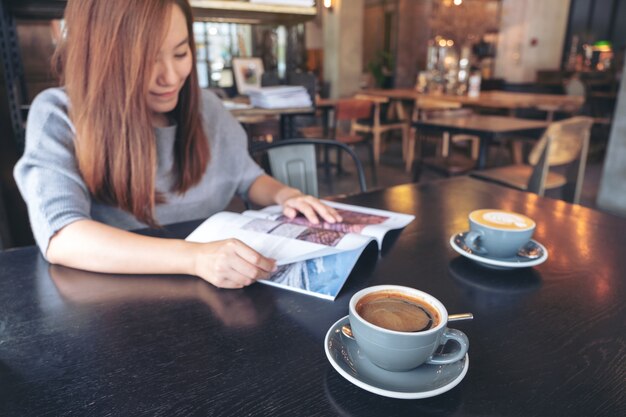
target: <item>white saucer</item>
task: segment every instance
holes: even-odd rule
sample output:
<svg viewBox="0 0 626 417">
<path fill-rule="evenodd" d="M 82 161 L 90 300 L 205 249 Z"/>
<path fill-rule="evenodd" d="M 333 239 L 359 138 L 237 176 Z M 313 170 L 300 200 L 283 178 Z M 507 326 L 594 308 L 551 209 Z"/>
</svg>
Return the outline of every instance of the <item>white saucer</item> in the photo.
<svg viewBox="0 0 626 417">
<path fill-rule="evenodd" d="M 496 269 L 501 269 L 524 268 L 538 265 L 546 261 L 548 257 L 548 252 L 546 248 L 536 241 L 531 239 L 527 244 L 531 246 L 541 254 L 538 258 L 532 259 L 520 256 L 516 256 L 509 258 L 496 258 L 478 254 L 465 245 L 464 238 L 467 232 L 461 232 L 450 237 L 450 244 L 455 251 L 464 256 L 484 266 Z"/>
<path fill-rule="evenodd" d="M 371 363 L 360 351 L 355 341 L 343 335 L 341 331 L 342 326 L 349 323 L 347 315 L 331 326 L 326 335 L 324 349 L 331 364 L 337 372 L 349 381 L 363 389 L 376 394 L 392 398 L 407 399 L 418 399 L 432 397 L 448 391 L 460 383 L 466 374 L 469 366 L 469 358 L 467 353 L 463 359 L 453 363 L 444 365 L 433 365 L 425 364 L 409 371 L 403 372 L 394 372 L 385 370 Z"/>
</svg>

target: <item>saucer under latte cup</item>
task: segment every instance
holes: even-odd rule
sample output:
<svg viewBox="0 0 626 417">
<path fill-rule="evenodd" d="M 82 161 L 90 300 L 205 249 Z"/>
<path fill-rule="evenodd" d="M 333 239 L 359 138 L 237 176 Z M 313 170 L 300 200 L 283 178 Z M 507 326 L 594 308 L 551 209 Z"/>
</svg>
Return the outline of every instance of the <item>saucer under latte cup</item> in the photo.
<svg viewBox="0 0 626 417">
<path fill-rule="evenodd" d="M 467 246 L 473 251 L 478 254 L 496 258 L 509 258 L 515 256 L 520 249 L 530 241 L 534 232 L 536 225 L 534 221 L 525 215 L 508 211 L 495 209 L 482 209 L 473 211 L 469 215 L 470 231 L 466 234 L 464 239 Z"/>
<path fill-rule="evenodd" d="M 443 304 L 431 295 L 409 287 L 390 285 L 382 285 L 365 288 L 353 295 L 349 304 L 349 319 L 352 333 L 360 351 L 374 364 L 389 371 L 408 371 L 425 363 L 432 364 L 448 364 L 463 359 L 469 347 L 468 337 L 461 331 L 447 328 L 448 314 Z M 449 341 L 453 342 L 454 349 L 448 353 L 438 353 L 439 348 Z"/>
</svg>

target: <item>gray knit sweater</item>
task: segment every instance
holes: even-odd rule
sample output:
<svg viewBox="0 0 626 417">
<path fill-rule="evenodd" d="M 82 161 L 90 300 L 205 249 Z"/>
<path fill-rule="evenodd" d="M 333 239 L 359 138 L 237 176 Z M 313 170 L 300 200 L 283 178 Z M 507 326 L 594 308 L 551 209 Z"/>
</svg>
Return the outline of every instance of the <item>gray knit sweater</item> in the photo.
<svg viewBox="0 0 626 417">
<path fill-rule="evenodd" d="M 31 226 L 38 246 L 45 256 L 50 238 L 66 225 L 81 219 L 91 219 L 124 229 L 134 229 L 146 227 L 131 214 L 118 208 L 95 201 L 90 194 L 77 168 L 74 145 L 75 129 L 68 115 L 68 96 L 62 88 L 55 88 L 44 91 L 35 98 L 30 109 L 26 132 L 26 146 L 24 154 L 15 166 L 14 175 L 21 193 L 28 207 Z M 242 127 L 223 106 L 218 98 L 208 91 L 203 91 L 201 104 L 204 126 L 210 143 L 211 159 L 201 182 L 182 195 L 170 192 L 175 179 L 172 174 L 174 161 L 173 154 L 176 126 L 155 129 L 158 154 L 158 162 L 156 188 L 166 196 L 166 202 L 156 207 L 156 220 L 162 225 L 188 220 L 205 218 L 224 209 L 236 193 L 244 198 L 251 184 L 263 171 L 250 157 L 247 151 L 247 137 Z"/>
</svg>

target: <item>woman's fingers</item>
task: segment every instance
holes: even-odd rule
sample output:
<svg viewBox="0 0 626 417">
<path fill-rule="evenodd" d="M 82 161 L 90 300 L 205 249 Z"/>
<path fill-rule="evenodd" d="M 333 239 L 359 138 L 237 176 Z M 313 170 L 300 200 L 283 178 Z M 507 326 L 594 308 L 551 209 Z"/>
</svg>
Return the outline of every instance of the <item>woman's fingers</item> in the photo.
<svg viewBox="0 0 626 417">
<path fill-rule="evenodd" d="M 196 264 L 196 275 L 220 288 L 240 288 L 251 284 L 257 280 L 267 278 L 275 268 L 275 261 L 263 256 L 242 242 L 236 239 L 228 239 L 222 241 L 214 242 L 201 245 Z"/>
<path fill-rule="evenodd" d="M 312 224 L 318 224 L 319 220 L 318 216 L 327 222 L 332 223 L 343 221 L 338 212 L 333 208 L 325 204 L 315 197 L 309 196 L 299 196 L 287 200 L 284 204 L 284 214 L 291 218 L 295 217 L 296 211 L 302 213 Z"/>
<path fill-rule="evenodd" d="M 283 214 L 289 218 L 292 219 L 296 217 L 298 213 L 299 212 L 295 209 L 294 208 L 285 206 L 283 209 Z"/>
<path fill-rule="evenodd" d="M 245 268 L 248 269 L 252 275 L 247 275 L 252 278 L 256 278 L 254 275 L 260 271 L 268 273 L 271 272 L 275 269 L 275 261 L 264 256 L 259 253 L 244 243 L 238 240 L 234 240 L 234 252 L 252 268 Z M 263 277 L 267 277 L 266 273 Z"/>
<path fill-rule="evenodd" d="M 287 205 L 295 209 L 306 217 L 308 221 L 314 224 L 318 224 L 319 220 L 315 210 L 313 208 L 310 203 L 303 198 L 299 197 L 286 202 Z"/>
<path fill-rule="evenodd" d="M 308 201 L 316 212 L 318 214 L 326 221 L 330 223 L 340 222 L 342 219 L 338 212 L 333 208 L 323 203 L 319 200 L 313 197 L 312 200 Z"/>
</svg>

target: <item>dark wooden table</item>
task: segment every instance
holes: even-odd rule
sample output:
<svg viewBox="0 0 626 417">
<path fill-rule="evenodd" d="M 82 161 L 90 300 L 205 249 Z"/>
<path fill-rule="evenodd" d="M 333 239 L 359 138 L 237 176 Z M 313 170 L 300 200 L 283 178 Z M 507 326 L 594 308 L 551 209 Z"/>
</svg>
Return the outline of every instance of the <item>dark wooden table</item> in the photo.
<svg viewBox="0 0 626 417">
<path fill-rule="evenodd" d="M 33 247 L 0 253 L 0 416 L 74 415 L 155 416 L 201 415 L 228 416 L 310 416 L 625 416 L 626 408 L 626 220 L 589 209 L 464 178 L 419 185 L 406 185 L 349 197 L 351 203 L 417 214 L 416 220 L 399 233 L 390 236 L 380 256 L 362 257 L 337 299 L 332 302 L 259 284 L 240 290 L 219 290 L 195 278 L 184 276 L 124 276 L 97 274 L 48 265 Z M 435 295 L 453 312 L 474 312 L 474 321 L 454 323 L 470 337 L 470 370 L 459 385 L 441 396 L 420 400 L 397 400 L 370 394 L 342 378 L 328 363 L 322 346 L 326 330 L 338 319 L 346 315 L 349 298 L 360 288 L 383 283 L 408 285 Z M 524 212 L 539 223 L 535 236 L 551 253 L 546 263 L 531 269 L 504 271 L 485 269 L 458 255 L 449 247 L 449 236 L 466 228 L 469 211 L 489 206 Z M 185 236 L 198 223 L 185 223 L 158 232 L 167 236 Z"/>
<path fill-rule="evenodd" d="M 528 135 L 538 137 L 550 123 L 546 121 L 532 120 L 504 116 L 482 115 L 477 114 L 464 117 L 443 117 L 426 120 L 419 120 L 412 123 L 417 129 L 417 134 L 421 134 L 427 132 L 447 132 L 453 135 L 459 133 L 463 133 L 478 136 L 480 139 L 478 160 L 476 165 L 478 169 L 484 169 L 487 164 L 488 145 L 494 140 L 503 138 L 509 135 Z"/>
</svg>

